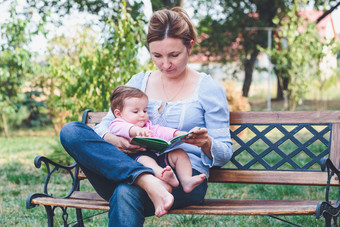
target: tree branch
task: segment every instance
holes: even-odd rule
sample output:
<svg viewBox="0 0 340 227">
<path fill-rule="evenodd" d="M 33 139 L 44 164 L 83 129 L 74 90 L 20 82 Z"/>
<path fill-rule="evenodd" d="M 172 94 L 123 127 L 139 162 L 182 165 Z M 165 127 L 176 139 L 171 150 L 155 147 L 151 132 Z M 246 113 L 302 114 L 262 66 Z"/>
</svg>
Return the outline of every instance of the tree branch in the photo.
<svg viewBox="0 0 340 227">
<path fill-rule="evenodd" d="M 328 15 L 334 11 L 340 4 L 340 2 L 337 3 L 337 4 L 330 9 L 325 12 L 324 13 L 324 14 L 320 16 L 317 20 L 317 24 L 322 20 Z"/>
</svg>

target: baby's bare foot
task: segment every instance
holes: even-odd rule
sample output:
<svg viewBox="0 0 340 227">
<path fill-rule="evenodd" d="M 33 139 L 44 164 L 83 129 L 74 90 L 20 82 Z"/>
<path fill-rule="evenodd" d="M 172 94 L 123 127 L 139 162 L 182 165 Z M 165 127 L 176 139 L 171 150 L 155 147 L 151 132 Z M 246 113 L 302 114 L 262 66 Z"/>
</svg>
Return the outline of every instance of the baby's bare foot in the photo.
<svg viewBox="0 0 340 227">
<path fill-rule="evenodd" d="M 166 182 L 173 187 L 177 187 L 179 184 L 179 182 L 171 167 L 170 166 L 166 166 L 162 171 L 161 174 L 160 179 Z"/>
<path fill-rule="evenodd" d="M 202 183 L 205 180 L 206 176 L 205 174 L 199 174 L 201 175 L 196 175 L 191 177 L 186 180 L 183 180 L 183 182 L 181 182 L 184 192 L 189 193 L 196 187 Z"/>
</svg>

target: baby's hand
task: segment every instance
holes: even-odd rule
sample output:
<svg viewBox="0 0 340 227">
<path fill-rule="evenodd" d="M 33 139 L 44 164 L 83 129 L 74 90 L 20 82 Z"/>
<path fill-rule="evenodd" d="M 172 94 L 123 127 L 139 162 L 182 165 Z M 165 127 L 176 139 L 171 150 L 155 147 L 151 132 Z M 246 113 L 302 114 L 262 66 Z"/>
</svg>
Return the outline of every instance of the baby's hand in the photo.
<svg viewBox="0 0 340 227">
<path fill-rule="evenodd" d="M 139 126 L 134 126 L 130 128 L 130 136 L 133 137 L 137 136 L 148 137 L 151 135 L 151 130 L 146 129 L 138 127 Z"/>
<path fill-rule="evenodd" d="M 182 131 L 176 130 L 174 134 L 174 137 L 180 136 L 186 134 L 187 132 L 186 131 Z"/>
<path fill-rule="evenodd" d="M 141 128 L 140 127 L 138 131 L 137 129 L 137 136 L 148 137 L 150 136 L 151 132 L 152 131 L 147 129 Z"/>
</svg>

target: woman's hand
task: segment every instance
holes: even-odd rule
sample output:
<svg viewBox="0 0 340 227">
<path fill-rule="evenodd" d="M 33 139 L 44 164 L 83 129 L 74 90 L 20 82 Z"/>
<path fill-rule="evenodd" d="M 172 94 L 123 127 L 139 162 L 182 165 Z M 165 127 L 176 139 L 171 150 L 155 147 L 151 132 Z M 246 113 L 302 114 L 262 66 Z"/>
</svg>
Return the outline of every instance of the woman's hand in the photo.
<svg viewBox="0 0 340 227">
<path fill-rule="evenodd" d="M 182 139 L 183 142 L 191 144 L 202 148 L 203 152 L 210 158 L 212 159 L 211 150 L 211 148 L 212 140 L 210 136 L 208 136 L 208 131 L 206 128 L 202 128 L 196 127 L 189 131 L 193 131 L 193 133 L 190 133 L 187 137 Z"/>
<path fill-rule="evenodd" d="M 146 149 L 137 145 L 134 145 L 130 144 L 130 140 L 124 137 L 117 136 L 113 134 L 109 133 L 106 133 L 103 138 L 106 141 L 114 145 L 116 148 L 125 153 L 128 154 L 136 153 L 141 151 L 145 151 Z"/>
</svg>

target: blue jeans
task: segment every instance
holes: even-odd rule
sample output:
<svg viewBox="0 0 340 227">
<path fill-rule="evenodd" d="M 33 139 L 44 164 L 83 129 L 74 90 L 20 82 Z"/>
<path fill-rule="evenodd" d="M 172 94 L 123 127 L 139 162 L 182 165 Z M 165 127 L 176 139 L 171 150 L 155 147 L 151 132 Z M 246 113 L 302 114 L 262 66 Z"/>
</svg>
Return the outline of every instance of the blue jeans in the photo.
<svg viewBox="0 0 340 227">
<path fill-rule="evenodd" d="M 132 159 L 96 134 L 91 128 L 84 124 L 79 122 L 70 122 L 63 127 L 60 133 L 60 140 L 65 149 L 69 154 L 80 166 L 98 194 L 110 203 L 109 218 L 109 226 L 143 226 L 145 217 L 154 215 L 154 206 L 144 190 L 133 184 L 134 180 L 142 173 L 149 173 L 154 174 L 152 169 L 146 167 Z M 207 188 L 207 181 L 204 181 L 201 185 L 197 187 L 190 193 L 185 193 L 181 186 L 174 188 L 172 194 L 174 195 L 175 201 L 172 208 L 177 208 L 193 204 L 198 204 L 203 201 Z M 197 170 L 193 170 L 194 175 L 200 174 Z"/>
</svg>

